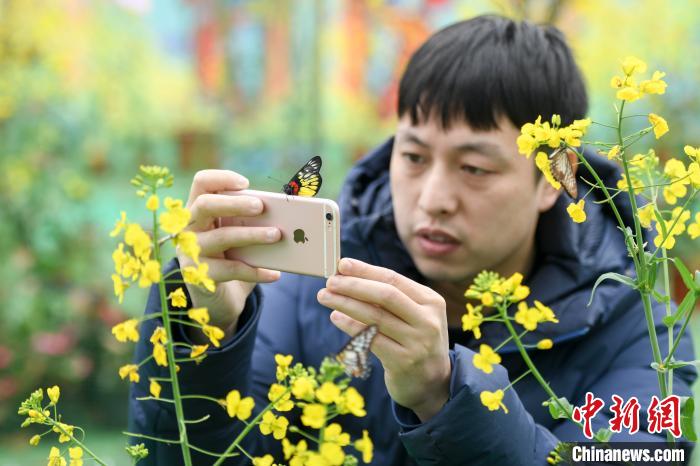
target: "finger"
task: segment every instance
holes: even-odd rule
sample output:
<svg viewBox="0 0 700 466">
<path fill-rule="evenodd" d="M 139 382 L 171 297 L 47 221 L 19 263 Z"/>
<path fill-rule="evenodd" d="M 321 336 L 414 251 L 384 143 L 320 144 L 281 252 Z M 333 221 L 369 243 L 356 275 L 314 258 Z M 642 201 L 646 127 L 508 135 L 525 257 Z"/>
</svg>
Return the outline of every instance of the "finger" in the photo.
<svg viewBox="0 0 700 466">
<path fill-rule="evenodd" d="M 381 282 L 394 286 L 404 293 L 411 299 L 416 302 L 422 304 L 429 303 L 435 292 L 429 288 L 406 277 L 394 271 L 389 269 L 368 264 L 359 260 L 347 258 L 343 258 L 339 263 L 338 272 L 344 275 L 349 275 L 374 281 Z"/>
<path fill-rule="evenodd" d="M 214 193 L 222 191 L 246 189 L 249 185 L 247 178 L 233 171 L 228 170 L 209 169 L 198 171 L 194 176 L 187 205 L 189 208 L 200 195 L 207 193 Z"/>
<path fill-rule="evenodd" d="M 396 287 L 388 284 L 352 276 L 335 275 L 327 279 L 327 287 L 330 292 L 373 305 L 377 305 L 396 316 L 404 322 L 417 327 L 423 321 L 422 317 L 421 305 L 412 300 Z"/>
<path fill-rule="evenodd" d="M 277 242 L 281 239 L 281 233 L 279 229 L 272 227 L 222 227 L 197 233 L 197 240 L 203 256 L 210 256 L 219 254 L 231 248 L 260 244 L 269 244 Z"/>
<path fill-rule="evenodd" d="M 380 330 L 373 340 L 370 347 L 370 351 L 376 355 L 381 361 L 383 366 L 386 367 L 399 359 L 405 359 L 406 349 L 392 339 L 383 334 Z M 330 315 L 330 320 L 336 327 L 350 336 L 354 336 L 366 328 L 366 324 L 356 320 L 340 311 L 334 310 Z"/>
<path fill-rule="evenodd" d="M 317 298 L 320 303 L 325 306 L 342 312 L 346 315 L 356 320 L 365 324 L 376 324 L 380 332 L 400 343 L 406 344 L 413 340 L 413 332 L 411 327 L 405 322 L 396 317 L 395 315 L 377 306 L 342 295 L 333 293 L 327 289 L 321 289 L 317 294 Z"/>
<path fill-rule="evenodd" d="M 264 283 L 276 281 L 281 276 L 278 271 L 252 267 L 240 261 L 214 258 L 201 258 L 199 262 L 207 263 L 209 267 L 208 272 L 208 276 L 213 280 L 218 283 L 236 280 L 250 282 L 257 282 Z"/>
<path fill-rule="evenodd" d="M 211 227 L 213 219 L 221 217 L 240 216 L 249 217 L 259 215 L 263 210 L 263 204 L 261 200 L 252 196 L 237 196 L 214 194 L 207 193 L 201 195 L 194 200 L 190 208 L 194 224 L 190 228 L 195 231 Z"/>
</svg>

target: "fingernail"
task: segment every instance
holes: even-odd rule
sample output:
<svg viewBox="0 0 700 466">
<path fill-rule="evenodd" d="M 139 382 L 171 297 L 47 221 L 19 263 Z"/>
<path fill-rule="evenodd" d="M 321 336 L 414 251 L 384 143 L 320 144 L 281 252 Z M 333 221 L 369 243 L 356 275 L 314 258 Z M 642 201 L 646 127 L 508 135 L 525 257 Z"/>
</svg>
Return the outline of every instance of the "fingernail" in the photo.
<svg viewBox="0 0 700 466">
<path fill-rule="evenodd" d="M 251 202 L 251 207 L 254 211 L 258 211 L 262 209 L 263 205 L 261 200 L 259 199 L 252 199 Z"/>
<path fill-rule="evenodd" d="M 267 239 L 271 241 L 273 241 L 277 239 L 278 237 L 278 230 L 276 229 L 269 229 L 266 234 Z"/>
<path fill-rule="evenodd" d="M 342 272 L 349 272 L 352 268 L 352 260 L 347 258 L 342 258 L 339 265 L 339 270 Z"/>
</svg>

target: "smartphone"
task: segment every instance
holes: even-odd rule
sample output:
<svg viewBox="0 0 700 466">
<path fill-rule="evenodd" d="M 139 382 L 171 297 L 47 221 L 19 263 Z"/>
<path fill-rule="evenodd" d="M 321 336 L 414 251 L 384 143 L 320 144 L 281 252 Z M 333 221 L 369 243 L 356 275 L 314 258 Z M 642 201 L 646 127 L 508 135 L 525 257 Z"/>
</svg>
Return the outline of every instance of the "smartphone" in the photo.
<svg viewBox="0 0 700 466">
<path fill-rule="evenodd" d="M 253 196 L 262 200 L 264 207 L 260 215 L 252 217 L 223 217 L 219 219 L 219 226 L 275 226 L 281 231 L 281 240 L 274 244 L 256 245 L 233 248 L 225 252 L 225 258 L 239 260 L 251 266 L 281 271 L 327 278 L 337 272 L 337 266 L 340 259 L 340 213 L 338 205 L 332 200 L 320 198 L 295 196 L 278 193 L 252 190 L 225 191 L 220 194 Z"/>
</svg>

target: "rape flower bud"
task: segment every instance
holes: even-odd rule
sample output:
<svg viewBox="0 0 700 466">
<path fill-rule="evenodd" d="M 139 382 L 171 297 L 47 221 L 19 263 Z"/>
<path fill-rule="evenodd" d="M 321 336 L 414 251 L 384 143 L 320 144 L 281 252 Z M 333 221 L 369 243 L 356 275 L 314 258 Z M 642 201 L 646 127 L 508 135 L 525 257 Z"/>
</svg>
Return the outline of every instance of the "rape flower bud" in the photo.
<svg viewBox="0 0 700 466">
<path fill-rule="evenodd" d="M 552 348 L 553 347 L 553 343 L 551 339 L 541 339 L 537 344 L 537 348 L 541 350 L 547 350 Z"/>
<path fill-rule="evenodd" d="M 51 404 L 56 405 L 59 399 L 60 395 L 60 388 L 56 385 L 52 387 L 47 389 L 47 394 L 51 402 Z"/>
</svg>

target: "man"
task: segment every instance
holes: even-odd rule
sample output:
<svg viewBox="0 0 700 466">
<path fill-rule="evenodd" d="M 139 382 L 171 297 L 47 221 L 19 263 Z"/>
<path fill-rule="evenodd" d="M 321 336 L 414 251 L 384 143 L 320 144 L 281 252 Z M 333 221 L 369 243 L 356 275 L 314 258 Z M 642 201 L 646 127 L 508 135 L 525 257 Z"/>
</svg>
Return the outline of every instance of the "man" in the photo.
<svg viewBox="0 0 700 466">
<path fill-rule="evenodd" d="M 183 392 L 222 397 L 232 388 L 255 396 L 259 405 L 267 404 L 267 389 L 275 380 L 275 353 L 292 354 L 295 360 L 317 367 L 324 356 L 337 352 L 347 338 L 372 323 L 380 329 L 372 347 L 372 376 L 355 384 L 367 401 L 367 417 L 339 420 L 355 439 L 367 428 L 375 444 L 374 465 L 542 465 L 559 441 L 585 440 L 580 428 L 573 423 L 553 420 L 541 403 L 548 398 L 531 376 L 522 380 L 503 398 L 509 412 L 487 410 L 478 397 L 481 391 L 503 388 L 526 369 L 512 344 L 500 350 L 504 362 L 489 376 L 472 366 L 473 351 L 481 342 L 496 346 L 507 336 L 502 324 L 484 324 L 480 341 L 460 330 L 460 317 L 465 311 L 464 291 L 481 270 L 493 270 L 506 277 L 520 271 L 531 289 L 530 302 L 536 298 L 555 310 L 560 323 L 541 326 L 524 339 L 531 344 L 545 337 L 554 340 L 555 350 L 532 352 L 533 360 L 556 393 L 581 406 L 588 391 L 610 403 L 612 393 L 646 403 L 658 390 L 639 294 L 610 280 L 598 287 L 592 306 L 586 307 L 595 280 L 604 272 L 630 273 L 632 265 L 610 210 L 589 200 L 586 223 L 574 224 L 565 212 L 568 202 L 539 175 L 532 161 L 518 154 L 516 139 L 522 124 L 559 113 L 563 126 L 586 115 L 587 99 L 581 75 L 559 30 L 493 16 L 483 16 L 455 24 L 434 34 L 413 56 L 400 82 L 397 134 L 358 163 L 350 173 L 340 196 L 343 256 L 338 275 L 325 280 L 258 269 L 223 259 L 223 251 L 234 246 L 277 242 L 280 232 L 261 228 L 216 228 L 215 217 L 259 214 L 262 206 L 252 198 L 221 196 L 215 192 L 247 188 L 247 180 L 234 172 L 209 169 L 196 174 L 188 201 L 203 256 L 218 287 L 213 295 L 188 286 L 190 305 L 208 307 L 214 324 L 226 330 L 226 341 L 198 366 L 184 364 L 180 376 Z M 133 398 L 148 395 L 148 377 L 158 375 L 159 369 L 151 363 L 141 368 L 141 382 L 132 389 L 130 430 L 176 439 L 174 415 L 169 404 L 136 402 Z M 209 421 L 190 426 L 190 442 L 209 451 L 222 451 L 232 440 L 237 427 L 224 415 L 215 412 Z M 151 464 L 179 464 L 179 448 L 150 441 Z M 620 177 L 618 169 L 602 157 L 590 155 L 590 161 L 609 186 Z M 278 443 L 255 432 L 247 445 L 255 455 L 279 452 Z M 674 393 L 687 396 L 695 374 L 692 369 L 675 371 Z M 645 432 L 645 415 L 639 433 L 631 437 L 621 432 L 613 440 L 662 440 Z M 204 402 L 187 404 L 188 418 L 196 418 L 212 410 Z M 690 339 L 684 337 L 676 354 L 679 359 L 693 360 Z M 594 420 L 593 429 L 606 426 L 611 413 L 605 408 Z M 149 298 L 147 313 L 160 311 L 155 288 Z M 631 212 L 622 195 L 615 199 L 630 224 Z M 151 352 L 143 337 L 136 352 L 139 361 Z M 667 348 L 667 335 L 659 320 L 657 330 L 662 348 Z M 141 332 L 149 336 L 157 322 L 148 321 Z M 180 254 L 181 266 L 191 263 Z"/>
</svg>

